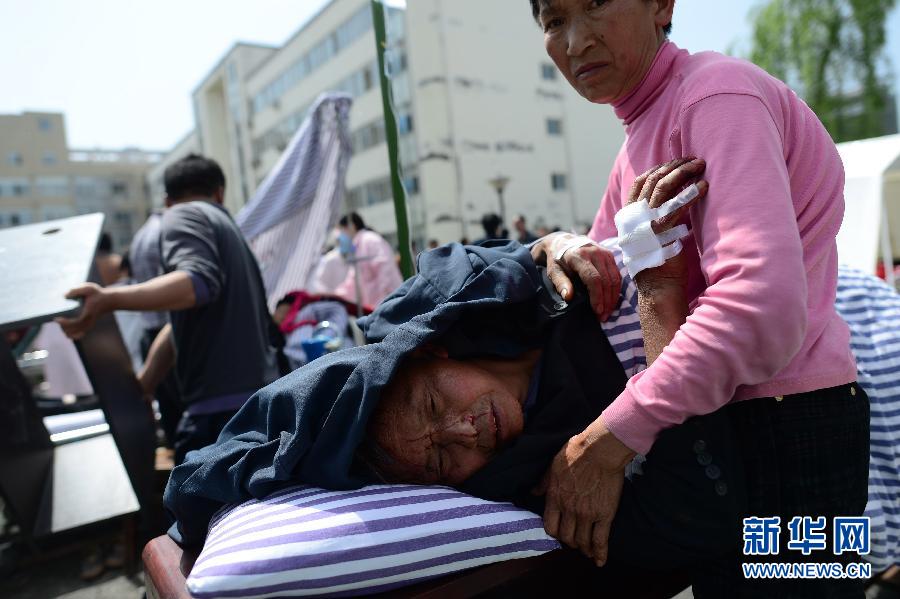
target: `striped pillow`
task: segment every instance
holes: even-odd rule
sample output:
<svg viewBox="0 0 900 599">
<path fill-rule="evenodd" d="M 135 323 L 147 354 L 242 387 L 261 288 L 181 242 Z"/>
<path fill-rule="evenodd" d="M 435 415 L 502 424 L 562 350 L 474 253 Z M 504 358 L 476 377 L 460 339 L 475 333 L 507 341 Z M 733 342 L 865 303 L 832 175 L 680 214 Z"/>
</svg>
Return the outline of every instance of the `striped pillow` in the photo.
<svg viewBox="0 0 900 599">
<path fill-rule="evenodd" d="M 446 487 L 399 485 L 377 485 L 354 491 L 328 491 L 303 485 L 280 491 L 263 500 L 253 500 L 223 509 L 212 521 L 206 543 L 186 583 L 195 598 L 328 595 L 337 596 L 382 592 L 473 567 L 511 559 L 538 555 L 557 549 L 560 545 L 545 533 L 539 516 L 506 503 L 487 502 Z"/>
</svg>

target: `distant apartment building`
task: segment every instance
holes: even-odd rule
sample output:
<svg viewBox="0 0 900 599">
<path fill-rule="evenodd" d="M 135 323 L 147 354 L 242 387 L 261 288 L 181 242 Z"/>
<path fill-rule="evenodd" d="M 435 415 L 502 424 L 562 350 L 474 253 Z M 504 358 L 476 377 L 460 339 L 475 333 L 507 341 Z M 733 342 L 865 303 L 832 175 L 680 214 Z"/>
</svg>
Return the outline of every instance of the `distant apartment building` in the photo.
<svg viewBox="0 0 900 599">
<path fill-rule="evenodd" d="M 78 150 L 68 148 L 63 114 L 26 112 L 14 115 L 0 115 L 0 228 L 102 211 L 106 216 L 104 229 L 109 232 L 118 251 L 128 246 L 134 233 L 146 217 L 150 205 L 145 180 L 148 168 L 163 155 L 156 152 L 147 152 L 135 149 L 115 150 Z"/>
<path fill-rule="evenodd" d="M 388 9 L 388 65 L 400 135 L 401 159 L 413 237 L 421 249 L 429 238 L 445 241 L 480 238 L 482 214 L 502 211 L 494 180 L 507 180 L 503 195 L 507 227 L 519 213 L 526 216 L 530 224 L 582 229 L 592 222 L 624 134 L 610 107 L 589 104 L 572 90 L 545 55 L 541 32 L 521 0 L 412 0 L 406 10 Z M 358 210 L 370 226 L 392 239 L 396 233 L 370 0 L 333 0 L 279 48 L 240 43 L 232 48 L 193 93 L 198 148 L 221 163 L 229 181 L 225 203 L 234 214 L 252 196 L 304 119 L 309 106 L 322 91 L 347 91 L 355 99 L 350 121 L 353 154 L 346 180 L 346 210 Z"/>
</svg>

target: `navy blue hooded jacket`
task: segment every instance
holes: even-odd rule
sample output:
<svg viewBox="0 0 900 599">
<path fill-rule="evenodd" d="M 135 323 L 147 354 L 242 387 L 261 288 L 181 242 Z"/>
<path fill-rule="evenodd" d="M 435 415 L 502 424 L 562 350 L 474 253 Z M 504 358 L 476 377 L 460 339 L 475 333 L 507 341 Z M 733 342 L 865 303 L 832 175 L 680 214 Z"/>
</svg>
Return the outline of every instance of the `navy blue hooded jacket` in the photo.
<svg viewBox="0 0 900 599">
<path fill-rule="evenodd" d="M 335 490 L 359 488 L 372 480 L 354 467 L 354 455 L 365 434 L 367 422 L 388 382 L 405 356 L 424 343 L 439 339 L 453 356 L 491 355 L 500 357 L 517 355 L 526 349 L 539 345 L 541 325 L 547 322 L 534 300 L 543 292 L 542 278 L 527 249 L 514 242 L 491 242 L 485 247 L 448 245 L 420 255 L 418 273 L 384 301 L 375 313 L 360 323 L 371 344 L 330 354 L 313 362 L 257 392 L 228 423 L 214 445 L 189 454 L 185 462 L 174 469 L 164 494 L 164 505 L 176 521 L 169 534 L 180 543 L 188 545 L 203 543 L 211 516 L 224 505 L 262 497 L 287 484 L 302 482 Z"/>
</svg>

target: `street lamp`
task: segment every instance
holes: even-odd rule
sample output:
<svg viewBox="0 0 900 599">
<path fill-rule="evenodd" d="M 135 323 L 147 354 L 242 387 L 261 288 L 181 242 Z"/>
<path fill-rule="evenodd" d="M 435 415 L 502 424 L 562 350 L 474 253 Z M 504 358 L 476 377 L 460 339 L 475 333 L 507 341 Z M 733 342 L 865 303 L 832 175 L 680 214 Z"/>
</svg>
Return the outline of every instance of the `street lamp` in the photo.
<svg viewBox="0 0 900 599">
<path fill-rule="evenodd" d="M 510 178 L 502 175 L 498 175 L 487 182 L 496 190 L 498 196 L 500 216 L 504 224 L 506 221 L 506 215 L 504 195 L 504 191 L 510 181 Z"/>
</svg>

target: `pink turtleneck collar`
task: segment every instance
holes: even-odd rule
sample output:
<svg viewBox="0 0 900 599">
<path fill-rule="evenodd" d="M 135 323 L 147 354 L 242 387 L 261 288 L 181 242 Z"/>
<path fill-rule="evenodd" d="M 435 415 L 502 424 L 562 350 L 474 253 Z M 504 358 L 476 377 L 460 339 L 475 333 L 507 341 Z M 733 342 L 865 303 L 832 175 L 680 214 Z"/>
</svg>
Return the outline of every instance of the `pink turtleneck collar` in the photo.
<svg viewBox="0 0 900 599">
<path fill-rule="evenodd" d="M 649 70 L 641 82 L 627 95 L 622 99 L 612 104 L 616 115 L 626 126 L 640 116 L 655 100 L 663 90 L 668 82 L 672 65 L 679 53 L 684 52 L 673 43 L 667 40 L 660 47 Z"/>
</svg>

